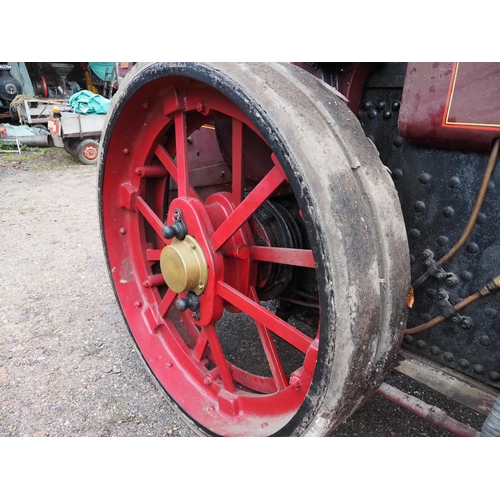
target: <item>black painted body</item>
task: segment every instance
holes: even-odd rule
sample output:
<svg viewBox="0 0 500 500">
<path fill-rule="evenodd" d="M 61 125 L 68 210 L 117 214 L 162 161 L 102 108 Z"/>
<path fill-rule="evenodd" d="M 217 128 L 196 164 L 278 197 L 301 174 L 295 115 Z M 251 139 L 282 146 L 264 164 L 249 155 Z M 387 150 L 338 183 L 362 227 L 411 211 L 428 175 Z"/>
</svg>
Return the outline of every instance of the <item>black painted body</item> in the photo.
<svg viewBox="0 0 500 500">
<path fill-rule="evenodd" d="M 402 94 L 401 79 L 407 65 L 395 63 L 380 66 L 379 71 L 369 78 L 360 104 L 359 119 L 368 137 L 376 144 L 383 162 L 390 169 L 400 198 L 409 240 L 412 277 L 414 283 L 427 269 L 423 255 L 426 250 L 431 250 L 436 261 L 443 257 L 461 237 L 472 211 L 488 160 L 489 155 L 465 151 L 423 148 L 412 144 L 398 133 L 397 123 Z M 449 261 L 441 266 L 445 272 L 456 276 L 455 283 L 431 276 L 413 291 L 415 300 L 408 319 L 409 329 L 447 312 L 447 302 L 441 298 L 448 296 L 448 308 L 474 293 L 500 273 L 500 205 L 499 201 L 500 167 L 496 166 L 480 214 L 468 240 L 459 252 Z M 500 292 L 480 299 L 460 311 L 461 321 L 456 323 L 450 318 L 431 328 L 418 334 L 404 337 L 403 347 L 468 375 L 482 382 L 500 388 Z"/>
</svg>

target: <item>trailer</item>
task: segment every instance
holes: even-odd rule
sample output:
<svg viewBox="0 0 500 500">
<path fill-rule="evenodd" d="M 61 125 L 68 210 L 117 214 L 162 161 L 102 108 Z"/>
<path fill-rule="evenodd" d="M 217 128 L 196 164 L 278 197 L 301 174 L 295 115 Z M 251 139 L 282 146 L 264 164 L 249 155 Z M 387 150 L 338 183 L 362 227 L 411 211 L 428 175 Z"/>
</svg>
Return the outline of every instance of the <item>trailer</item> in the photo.
<svg viewBox="0 0 500 500">
<path fill-rule="evenodd" d="M 392 369 L 486 416 L 482 435 L 500 435 L 500 333 L 498 292 L 500 288 L 499 171 L 496 167 L 500 143 L 499 63 L 170 63 L 137 64 L 121 83 L 105 121 L 99 158 L 99 204 L 101 231 L 111 281 L 129 331 L 147 368 L 171 405 L 200 436 L 327 436 L 377 392 L 440 426 L 462 436 L 478 435 L 477 431 L 384 382 Z"/>
<path fill-rule="evenodd" d="M 79 161 L 84 164 L 93 164 L 97 162 L 97 158 L 99 147 L 99 142 L 105 121 L 105 115 L 85 115 L 73 112 L 57 111 L 56 115 L 48 119 L 48 127 L 56 147 L 63 147 L 70 154 L 78 157 Z"/>
</svg>

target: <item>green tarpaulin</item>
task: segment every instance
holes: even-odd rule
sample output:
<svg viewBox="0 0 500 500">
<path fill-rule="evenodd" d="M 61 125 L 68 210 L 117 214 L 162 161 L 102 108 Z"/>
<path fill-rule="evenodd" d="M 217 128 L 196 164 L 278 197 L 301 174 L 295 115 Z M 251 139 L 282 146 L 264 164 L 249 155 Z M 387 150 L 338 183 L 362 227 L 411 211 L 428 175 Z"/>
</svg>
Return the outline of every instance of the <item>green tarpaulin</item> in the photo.
<svg viewBox="0 0 500 500">
<path fill-rule="evenodd" d="M 77 113 L 89 115 L 92 114 L 107 114 L 110 105 L 110 101 L 102 96 L 86 90 L 84 90 L 72 95 L 69 100 L 69 104 Z"/>
</svg>

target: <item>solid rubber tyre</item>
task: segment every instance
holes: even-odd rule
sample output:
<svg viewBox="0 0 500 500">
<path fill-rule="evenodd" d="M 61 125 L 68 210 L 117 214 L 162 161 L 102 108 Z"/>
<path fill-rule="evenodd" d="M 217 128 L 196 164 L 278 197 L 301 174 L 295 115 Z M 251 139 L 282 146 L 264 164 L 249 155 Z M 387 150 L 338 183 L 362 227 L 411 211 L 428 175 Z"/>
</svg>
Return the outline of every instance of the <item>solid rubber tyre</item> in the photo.
<svg viewBox="0 0 500 500">
<path fill-rule="evenodd" d="M 96 140 L 90 139 L 85 139 L 80 142 L 76 148 L 76 154 L 79 161 L 83 164 L 87 165 L 91 165 L 96 163 L 98 158 L 99 144 Z"/>
<path fill-rule="evenodd" d="M 202 435 L 248 435 L 326 436 L 375 392 L 395 359 L 405 329 L 409 286 L 409 260 L 406 233 L 396 191 L 374 145 L 366 138 L 356 117 L 349 111 L 342 97 L 332 88 L 291 64 L 265 63 L 139 63 L 123 80 L 110 108 L 101 141 L 99 164 L 99 203 L 101 230 L 111 280 L 128 328 L 148 368 L 169 401 L 192 428 Z M 311 250 L 318 284 L 320 317 L 318 335 L 309 339 L 262 306 L 253 294 L 252 270 L 255 245 L 250 242 L 250 258 L 234 240 L 251 241 L 245 222 L 237 222 L 237 209 L 252 217 L 251 200 L 275 195 L 274 186 L 289 184 L 304 222 Z M 274 161 L 246 198 L 238 197 L 238 169 L 233 166 L 232 186 L 218 189 L 232 191 L 233 207 L 228 207 L 230 194 L 198 200 L 191 189 L 186 137 L 203 124 L 203 116 L 230 119 L 236 132 L 240 122 L 257 137 Z M 273 327 L 305 355 L 303 363 L 282 385 L 259 376 L 249 368 L 242 369 L 220 349 L 221 306 L 234 321 L 247 319 Z M 198 296 L 202 305 L 199 320 L 172 307 L 176 294 L 159 277 L 157 263 L 161 251 L 171 244 L 162 234 L 162 226 L 175 222 L 175 206 L 191 214 L 189 223 L 206 257 L 209 275 L 205 292 Z M 249 293 L 235 293 L 228 269 L 235 255 L 250 262 L 250 272 L 240 272 L 249 281 L 238 284 Z M 161 165 L 173 176 L 178 174 L 177 195 L 164 204 L 168 181 L 162 180 Z M 225 224 L 217 213 L 227 209 L 227 219 L 239 224 L 234 235 L 223 239 Z M 252 154 L 235 131 L 234 148 L 243 156 Z M 260 380 L 268 389 L 255 390 Z M 276 383 L 276 392 L 269 391 L 269 383 Z M 192 335 L 194 345 L 183 339 Z"/>
<path fill-rule="evenodd" d="M 81 141 L 81 139 L 77 138 L 67 138 L 63 140 L 63 146 L 66 152 L 71 155 L 76 157 L 78 156 L 77 151 L 77 149 Z"/>
</svg>

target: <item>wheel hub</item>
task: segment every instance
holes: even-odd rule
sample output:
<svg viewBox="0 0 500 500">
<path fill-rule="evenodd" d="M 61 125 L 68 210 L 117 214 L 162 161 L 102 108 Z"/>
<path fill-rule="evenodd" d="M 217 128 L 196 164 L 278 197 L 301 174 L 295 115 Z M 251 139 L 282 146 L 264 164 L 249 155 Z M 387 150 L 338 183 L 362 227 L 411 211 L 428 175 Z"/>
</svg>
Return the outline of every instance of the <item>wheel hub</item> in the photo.
<svg viewBox="0 0 500 500">
<path fill-rule="evenodd" d="M 178 293 L 187 292 L 191 291 L 199 295 L 203 292 L 206 287 L 208 278 L 208 267 L 204 255 L 194 237 L 188 235 L 182 240 L 173 237 L 171 244 L 163 248 L 160 258 L 160 266 L 162 274 L 169 288 Z"/>
</svg>

